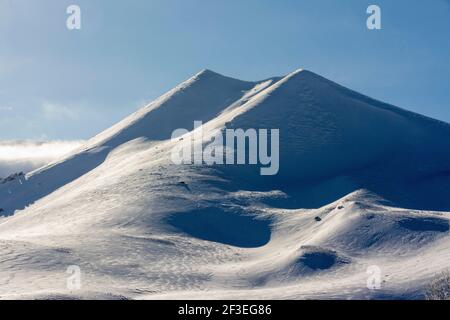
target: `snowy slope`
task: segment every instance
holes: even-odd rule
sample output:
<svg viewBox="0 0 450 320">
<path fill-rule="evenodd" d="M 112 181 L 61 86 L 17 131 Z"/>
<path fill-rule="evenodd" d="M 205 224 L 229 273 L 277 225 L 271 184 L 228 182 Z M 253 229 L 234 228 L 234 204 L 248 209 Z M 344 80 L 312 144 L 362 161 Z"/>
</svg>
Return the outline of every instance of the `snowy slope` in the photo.
<svg viewBox="0 0 450 320">
<path fill-rule="evenodd" d="M 85 146 L 57 162 L 8 183 L 0 184 L 0 207 L 5 217 L 0 219 L 0 296 L 4 298 L 33 297 L 43 298 L 72 297 L 153 299 L 162 298 L 380 298 L 390 297 L 421 298 L 425 283 L 434 275 L 450 266 L 450 196 L 450 125 L 376 101 L 347 89 L 308 71 L 298 70 L 286 76 L 255 82 L 245 82 L 204 70 L 116 125 L 88 141 Z M 231 165 L 216 166 L 174 165 L 170 159 L 171 149 L 183 141 L 170 141 L 171 132 L 178 127 L 192 130 L 195 119 L 203 121 L 206 133 L 227 128 L 280 128 L 280 173 L 276 176 L 260 176 L 258 167 Z M 82 289 L 74 291 L 66 288 L 66 267 L 78 265 L 82 272 Z M 382 284 L 379 290 L 367 289 L 367 267 L 376 265 L 381 270 Z"/>
</svg>

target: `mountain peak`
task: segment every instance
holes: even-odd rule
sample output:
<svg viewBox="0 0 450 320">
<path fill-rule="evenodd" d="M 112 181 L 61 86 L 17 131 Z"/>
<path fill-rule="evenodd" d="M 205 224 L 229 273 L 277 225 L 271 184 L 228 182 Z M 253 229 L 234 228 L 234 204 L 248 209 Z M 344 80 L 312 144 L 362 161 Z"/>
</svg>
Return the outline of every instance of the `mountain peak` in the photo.
<svg viewBox="0 0 450 320">
<path fill-rule="evenodd" d="M 138 299 L 167 297 L 196 299 L 205 291 L 208 298 L 299 298 L 310 297 L 367 298 L 372 294 L 360 289 L 367 276 L 365 265 L 380 265 L 394 275 L 387 283 L 389 294 L 418 298 L 421 288 L 412 288 L 409 278 L 421 286 L 436 273 L 446 269 L 450 260 L 450 211 L 450 198 L 450 125 L 444 130 L 415 115 L 365 97 L 311 72 L 299 69 L 286 75 L 257 82 L 247 82 L 226 77 L 205 69 L 90 141 L 80 150 L 21 179 L 21 175 L 0 182 L 0 278 L 13 273 L 0 288 L 0 296 L 37 299 L 50 297 L 98 299 L 117 298 Z M 76 294 L 57 283 L 62 271 L 78 264 L 89 279 Z M 261 177 L 259 169 L 275 161 L 279 170 L 277 175 Z M 189 152 L 186 164 L 178 165 L 173 162 L 174 152 Z M 228 142 L 227 129 L 240 129 L 243 135 L 234 133 L 244 143 Z M 193 133 L 195 120 L 203 123 L 200 142 Z M 192 133 L 172 140 L 173 131 L 182 128 Z M 231 163 L 220 161 L 219 154 L 234 156 Z M 206 163 L 204 156 L 217 158 L 218 164 Z M 234 160 L 240 153 L 245 157 L 242 164 Z M 252 150 L 260 156 L 252 164 Z M 309 280 L 306 286 L 297 285 L 304 279 Z M 227 267 L 214 268 L 222 263 Z M 336 279 L 330 287 L 330 278 Z"/>
<path fill-rule="evenodd" d="M 197 75 L 208 74 L 212 74 L 221 75 L 219 74 L 218 73 L 206 68 L 205 68 L 201 70 L 197 73 Z"/>
<path fill-rule="evenodd" d="M 244 80 L 224 75 L 214 71 L 210 69 L 204 68 L 194 75 L 192 78 L 197 79 L 216 78 L 231 79 L 236 81 L 257 83 L 265 81 L 266 80 L 248 81 Z M 283 76 L 279 77 L 271 77 L 266 79 L 278 79 L 289 78 L 293 77 L 302 73 L 315 74 L 311 72 L 301 68 L 299 68 Z"/>
<path fill-rule="evenodd" d="M 224 75 L 216 72 L 209 69 L 203 69 L 197 73 L 189 80 L 187 81 L 191 82 L 193 80 L 201 80 L 212 81 L 210 80 L 219 81 L 224 81 L 228 83 L 232 82 L 239 83 L 254 83 L 251 81 L 246 81 Z"/>
<path fill-rule="evenodd" d="M 301 72 L 308 71 L 301 68 L 299 68 L 295 70 L 289 74 L 289 75 L 293 76 L 294 75 L 300 74 Z"/>
</svg>

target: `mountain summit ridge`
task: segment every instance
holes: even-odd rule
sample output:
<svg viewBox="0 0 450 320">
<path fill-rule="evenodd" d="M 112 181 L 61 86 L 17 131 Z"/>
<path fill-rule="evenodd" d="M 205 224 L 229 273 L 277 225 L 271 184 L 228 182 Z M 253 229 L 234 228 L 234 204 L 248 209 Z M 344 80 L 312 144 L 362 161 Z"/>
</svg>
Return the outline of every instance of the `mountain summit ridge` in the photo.
<svg viewBox="0 0 450 320">
<path fill-rule="evenodd" d="M 309 180 L 339 174 L 350 169 L 373 165 L 373 161 L 386 154 L 398 152 L 411 152 L 415 149 L 414 154 L 427 152 L 441 154 L 444 164 L 448 156 L 446 147 L 450 148 L 450 126 L 393 106 L 378 101 L 345 88 L 308 70 L 298 69 L 282 77 L 276 77 L 254 82 L 244 81 L 224 76 L 208 69 L 204 69 L 110 128 L 89 140 L 84 146 L 62 159 L 27 175 L 26 185 L 0 186 L 0 198 L 5 214 L 11 214 L 62 186 L 80 177 L 100 165 L 114 149 L 136 139 L 143 139 L 157 143 L 170 139 L 172 131 L 179 128 L 193 129 L 194 121 L 202 121 L 204 125 L 218 129 L 225 126 L 232 128 L 279 128 L 281 132 L 281 151 L 282 165 L 279 180 L 291 179 Z M 48 189 L 35 187 L 46 180 Z M 432 168 L 427 175 L 431 175 L 438 169 Z M 10 194 L 11 188 L 18 190 Z M 442 137 L 438 142 L 436 136 Z"/>
<path fill-rule="evenodd" d="M 0 255 L 5 258 L 0 266 L 0 279 L 8 279 L 0 288 L 0 295 L 7 298 L 20 297 L 36 298 L 75 295 L 64 287 L 67 266 L 79 266 L 83 274 L 83 287 L 76 295 L 85 298 L 126 297 L 131 299 L 176 298 L 356 298 L 390 297 L 403 299 L 420 297 L 429 278 L 448 267 L 450 251 L 450 126 L 362 95 L 306 70 L 297 70 L 287 75 L 254 82 L 237 80 L 207 70 L 200 72 L 112 127 L 88 141 L 83 147 L 54 163 L 0 185 Z M 194 121 L 202 121 L 205 132 L 221 132 L 225 129 L 279 129 L 279 173 L 275 176 L 260 176 L 258 167 L 246 165 L 176 165 L 171 160 L 171 153 L 183 140 L 170 138 L 174 129 L 193 129 Z M 367 266 L 379 266 L 387 276 L 380 291 L 367 290 Z"/>
</svg>

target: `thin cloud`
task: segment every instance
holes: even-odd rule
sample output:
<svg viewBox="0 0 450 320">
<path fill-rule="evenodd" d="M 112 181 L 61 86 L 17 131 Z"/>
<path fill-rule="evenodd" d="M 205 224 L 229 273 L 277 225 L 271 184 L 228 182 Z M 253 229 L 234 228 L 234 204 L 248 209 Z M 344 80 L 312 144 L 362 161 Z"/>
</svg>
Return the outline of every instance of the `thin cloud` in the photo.
<svg viewBox="0 0 450 320">
<path fill-rule="evenodd" d="M 58 159 L 82 145 L 83 141 L 49 141 L 39 142 L 26 140 L 24 141 L 0 141 L 0 177 L 4 177 L 16 172 L 28 172 L 38 168 Z"/>
<path fill-rule="evenodd" d="M 69 107 L 58 104 L 48 102 L 44 102 L 42 105 L 42 109 L 45 117 L 50 120 L 63 120 L 68 119 L 75 120 L 79 118 L 79 115 L 76 109 L 74 108 Z"/>
</svg>

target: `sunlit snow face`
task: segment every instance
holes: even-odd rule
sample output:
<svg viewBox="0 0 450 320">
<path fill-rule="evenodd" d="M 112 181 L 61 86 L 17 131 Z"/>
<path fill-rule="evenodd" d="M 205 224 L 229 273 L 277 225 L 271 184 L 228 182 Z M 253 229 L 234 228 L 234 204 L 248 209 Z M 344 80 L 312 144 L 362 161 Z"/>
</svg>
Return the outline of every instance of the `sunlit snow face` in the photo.
<svg viewBox="0 0 450 320">
<path fill-rule="evenodd" d="M 22 171 L 27 172 L 49 163 L 68 153 L 81 145 L 82 141 L 50 141 L 46 142 L 24 141 L 0 141 L 0 177 L 4 177 L 12 173 Z"/>
<path fill-rule="evenodd" d="M 180 165 L 185 164 L 208 165 L 232 165 L 236 164 L 241 165 L 262 165 L 260 172 L 261 175 L 276 175 L 279 170 L 279 129 L 258 129 L 250 128 L 245 130 L 240 128 L 220 130 L 215 129 L 204 134 L 204 130 L 202 121 L 194 121 L 194 129 L 191 133 L 189 130 L 181 128 L 176 129 L 172 132 L 171 141 L 175 143 L 171 151 L 171 159 L 173 164 Z"/>
</svg>

